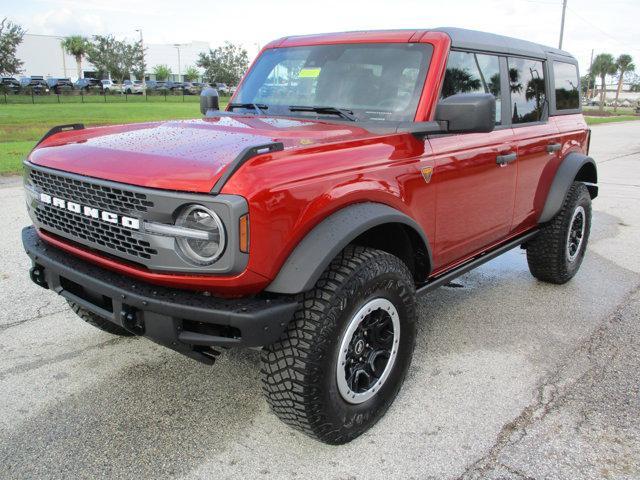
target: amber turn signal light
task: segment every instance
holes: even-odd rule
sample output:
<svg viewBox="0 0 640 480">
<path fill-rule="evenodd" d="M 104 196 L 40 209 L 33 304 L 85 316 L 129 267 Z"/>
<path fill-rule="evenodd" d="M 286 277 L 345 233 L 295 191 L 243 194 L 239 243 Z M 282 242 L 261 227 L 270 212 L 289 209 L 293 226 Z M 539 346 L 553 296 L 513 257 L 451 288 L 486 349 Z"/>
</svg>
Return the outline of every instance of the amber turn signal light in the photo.
<svg viewBox="0 0 640 480">
<path fill-rule="evenodd" d="M 249 253 L 249 243 L 250 239 L 249 226 L 249 214 L 242 215 L 239 220 L 239 248 L 241 252 L 245 253 Z"/>
</svg>

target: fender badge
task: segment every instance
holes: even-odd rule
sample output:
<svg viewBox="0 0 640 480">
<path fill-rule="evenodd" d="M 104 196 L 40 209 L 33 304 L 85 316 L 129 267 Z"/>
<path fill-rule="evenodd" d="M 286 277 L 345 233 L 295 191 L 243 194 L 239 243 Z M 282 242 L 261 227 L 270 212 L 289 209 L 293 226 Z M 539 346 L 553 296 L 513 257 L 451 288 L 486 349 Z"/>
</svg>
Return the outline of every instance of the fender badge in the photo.
<svg viewBox="0 0 640 480">
<path fill-rule="evenodd" d="M 426 183 L 429 183 L 431 179 L 433 171 L 433 167 L 424 167 L 426 168 L 422 168 L 421 171 L 423 177 Z"/>
</svg>

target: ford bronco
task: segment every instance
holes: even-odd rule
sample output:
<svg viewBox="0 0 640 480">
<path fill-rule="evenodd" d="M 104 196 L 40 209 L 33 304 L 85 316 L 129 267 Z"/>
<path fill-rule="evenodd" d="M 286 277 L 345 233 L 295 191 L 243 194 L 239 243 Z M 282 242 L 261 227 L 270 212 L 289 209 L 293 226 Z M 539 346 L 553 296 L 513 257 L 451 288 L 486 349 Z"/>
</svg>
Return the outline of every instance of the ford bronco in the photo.
<svg viewBox="0 0 640 480">
<path fill-rule="evenodd" d="M 584 257 L 591 225 L 591 200 L 598 194 L 596 164 L 588 155 L 590 133 L 580 112 L 578 63 L 569 53 L 525 41 L 462 29 L 442 28 L 430 30 L 375 31 L 289 37 L 274 41 L 261 50 L 224 112 L 214 88 L 202 91 L 200 119 L 85 128 L 80 123 L 53 128 L 26 158 L 24 178 L 28 210 L 34 225 L 23 229 L 23 245 L 33 264 L 29 274 L 35 283 L 64 296 L 75 313 L 88 323 L 116 335 L 140 335 L 194 359 L 211 364 L 223 349 L 238 347 L 261 348 L 263 391 L 274 413 L 285 422 L 322 441 L 335 444 L 346 443 L 370 428 L 392 404 L 410 365 L 416 332 L 416 297 L 515 247 L 524 248 L 531 273 L 539 280 L 562 285 L 576 274 Z"/>
</svg>

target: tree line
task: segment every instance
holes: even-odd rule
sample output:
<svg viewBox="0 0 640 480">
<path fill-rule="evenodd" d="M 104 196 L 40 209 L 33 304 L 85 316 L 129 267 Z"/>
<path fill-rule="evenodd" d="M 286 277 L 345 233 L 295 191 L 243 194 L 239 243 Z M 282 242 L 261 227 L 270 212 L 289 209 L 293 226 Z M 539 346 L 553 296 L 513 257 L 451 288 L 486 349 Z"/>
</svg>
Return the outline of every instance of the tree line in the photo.
<svg viewBox="0 0 640 480">
<path fill-rule="evenodd" d="M 82 61 L 86 58 L 95 68 L 98 78 L 109 78 L 119 82 L 132 77 L 143 79 L 148 72 L 145 57 L 146 50 L 141 40 L 132 42 L 117 39 L 111 35 L 96 35 L 90 38 L 79 35 L 72 35 L 62 40 L 62 49 L 75 58 L 78 78 L 83 78 Z M 181 73 L 187 81 L 194 81 L 201 77 L 206 81 L 212 83 L 225 83 L 229 85 L 237 85 L 248 67 L 248 53 L 243 47 L 226 41 L 222 46 L 200 53 L 195 66 L 189 66 Z M 22 42 L 25 32 L 22 27 L 4 18 L 0 23 L 0 75 L 7 76 L 21 74 L 23 63 L 16 55 L 17 46 Z M 167 65 L 155 65 L 152 72 L 158 80 L 167 80 L 173 72 Z"/>
<path fill-rule="evenodd" d="M 66 52 L 75 57 L 77 68 L 77 78 L 83 78 L 82 61 L 85 57 L 95 67 L 98 78 L 108 77 L 119 82 L 131 77 L 142 78 L 145 72 L 144 49 L 141 41 L 131 42 L 115 39 L 112 35 L 103 36 L 99 35 L 93 36 L 91 40 L 79 35 L 74 35 L 65 38 L 62 42 L 62 47 Z"/>
</svg>

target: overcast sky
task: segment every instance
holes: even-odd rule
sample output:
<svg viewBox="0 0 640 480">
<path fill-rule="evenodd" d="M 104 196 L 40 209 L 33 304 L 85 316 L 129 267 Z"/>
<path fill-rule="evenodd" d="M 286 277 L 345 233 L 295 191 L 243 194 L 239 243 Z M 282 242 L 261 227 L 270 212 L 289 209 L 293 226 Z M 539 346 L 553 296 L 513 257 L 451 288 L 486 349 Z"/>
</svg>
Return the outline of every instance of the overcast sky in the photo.
<svg viewBox="0 0 640 480">
<path fill-rule="evenodd" d="M 183 43 L 195 40 L 207 41 L 214 47 L 226 40 L 243 44 L 252 56 L 270 40 L 284 36 L 335 31 L 453 26 L 487 31 L 521 38 L 557 47 L 563 0 L 325 0 L 318 1 L 270 0 L 184 1 L 166 0 L 0 0 L 0 17 L 5 15 L 33 34 L 69 35 L 78 33 L 88 35 L 109 33 L 121 38 L 137 39 L 136 29 L 142 28 L 146 43 Z M 563 48 L 578 56 L 582 71 L 587 71 L 591 52 L 630 53 L 640 68 L 640 0 L 568 0 Z"/>
</svg>

